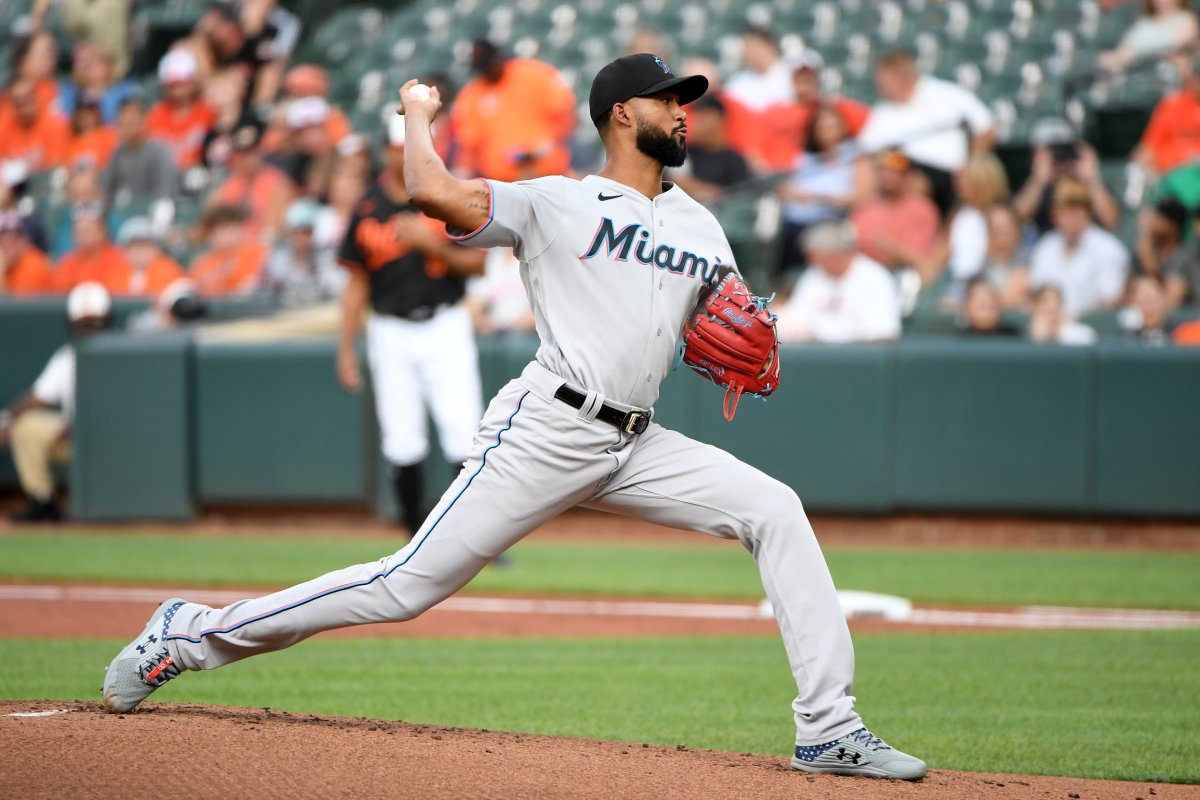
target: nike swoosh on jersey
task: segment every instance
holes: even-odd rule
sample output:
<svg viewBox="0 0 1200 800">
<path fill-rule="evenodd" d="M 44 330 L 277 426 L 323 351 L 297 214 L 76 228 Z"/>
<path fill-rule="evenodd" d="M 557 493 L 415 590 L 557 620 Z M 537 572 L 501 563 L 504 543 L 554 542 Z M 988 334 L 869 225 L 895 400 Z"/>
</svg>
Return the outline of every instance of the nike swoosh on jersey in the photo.
<svg viewBox="0 0 1200 800">
<path fill-rule="evenodd" d="M 598 195 L 598 199 L 601 201 L 606 201 L 618 198 L 624 196 L 618 193 L 613 195 L 607 196 L 601 191 Z"/>
</svg>

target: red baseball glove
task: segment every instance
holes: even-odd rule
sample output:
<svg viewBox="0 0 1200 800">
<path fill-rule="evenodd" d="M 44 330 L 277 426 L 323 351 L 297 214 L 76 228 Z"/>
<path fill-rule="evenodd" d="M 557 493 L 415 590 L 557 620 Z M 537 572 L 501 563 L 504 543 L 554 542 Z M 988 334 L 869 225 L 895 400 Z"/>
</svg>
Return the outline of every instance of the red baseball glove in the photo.
<svg viewBox="0 0 1200 800">
<path fill-rule="evenodd" d="M 778 387 L 780 379 L 779 344 L 776 328 L 776 317 L 767 308 L 767 301 L 752 294 L 737 273 L 729 272 L 707 296 L 703 296 L 685 326 L 683 362 L 699 374 L 727 389 L 722 409 L 727 420 L 733 419 L 740 396 L 744 393 L 759 397 L 766 397 Z"/>
</svg>

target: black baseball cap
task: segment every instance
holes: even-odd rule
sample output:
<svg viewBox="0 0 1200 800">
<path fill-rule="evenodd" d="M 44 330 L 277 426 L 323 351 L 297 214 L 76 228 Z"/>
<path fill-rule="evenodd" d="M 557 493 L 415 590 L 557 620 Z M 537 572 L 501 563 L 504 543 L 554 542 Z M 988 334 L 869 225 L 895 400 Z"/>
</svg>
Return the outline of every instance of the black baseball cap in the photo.
<svg viewBox="0 0 1200 800">
<path fill-rule="evenodd" d="M 685 105 L 699 99 L 708 89 L 708 79 L 701 75 L 676 77 L 663 59 L 650 53 L 640 53 L 619 58 L 604 66 L 593 80 L 589 98 L 590 112 L 593 122 L 597 121 L 612 109 L 613 104 L 625 102 L 631 98 L 651 95 L 670 89 L 676 89 L 679 94 L 679 104 Z"/>
</svg>

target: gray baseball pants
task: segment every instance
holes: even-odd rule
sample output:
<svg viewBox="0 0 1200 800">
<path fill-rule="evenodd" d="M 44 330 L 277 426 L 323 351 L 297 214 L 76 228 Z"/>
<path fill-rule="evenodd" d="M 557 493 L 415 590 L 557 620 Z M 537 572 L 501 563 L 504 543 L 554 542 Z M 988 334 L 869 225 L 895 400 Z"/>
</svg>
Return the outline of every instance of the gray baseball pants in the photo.
<svg viewBox="0 0 1200 800">
<path fill-rule="evenodd" d="M 790 488 L 721 450 L 654 424 L 638 437 L 593 420 L 600 401 L 592 392 L 580 411 L 553 399 L 562 380 L 534 362 L 492 400 L 474 440 L 470 459 L 409 545 L 378 561 L 349 567 L 261 598 L 240 601 L 221 609 L 188 603 L 176 612 L 166 639 L 177 663 L 187 670 L 213 669 L 249 656 L 285 648 L 322 631 L 361 624 L 410 620 L 455 593 L 495 558 L 541 524 L 579 504 L 739 542 L 753 555 L 777 619 L 798 691 L 793 707 L 799 745 L 823 744 L 862 727 L 851 693 L 854 665 L 852 643 L 826 563 L 798 497 Z"/>
</svg>

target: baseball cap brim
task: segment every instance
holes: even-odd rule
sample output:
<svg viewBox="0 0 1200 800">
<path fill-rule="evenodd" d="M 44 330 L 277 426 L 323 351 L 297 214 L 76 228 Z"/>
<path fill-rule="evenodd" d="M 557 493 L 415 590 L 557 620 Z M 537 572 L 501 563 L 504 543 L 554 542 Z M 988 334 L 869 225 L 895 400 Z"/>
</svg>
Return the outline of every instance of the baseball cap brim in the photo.
<svg viewBox="0 0 1200 800">
<path fill-rule="evenodd" d="M 653 85 L 636 95 L 642 97 L 653 95 L 673 88 L 678 92 L 680 105 L 686 105 L 693 102 L 703 96 L 707 91 L 709 83 L 707 78 L 701 75 L 673 77 Z"/>
</svg>

